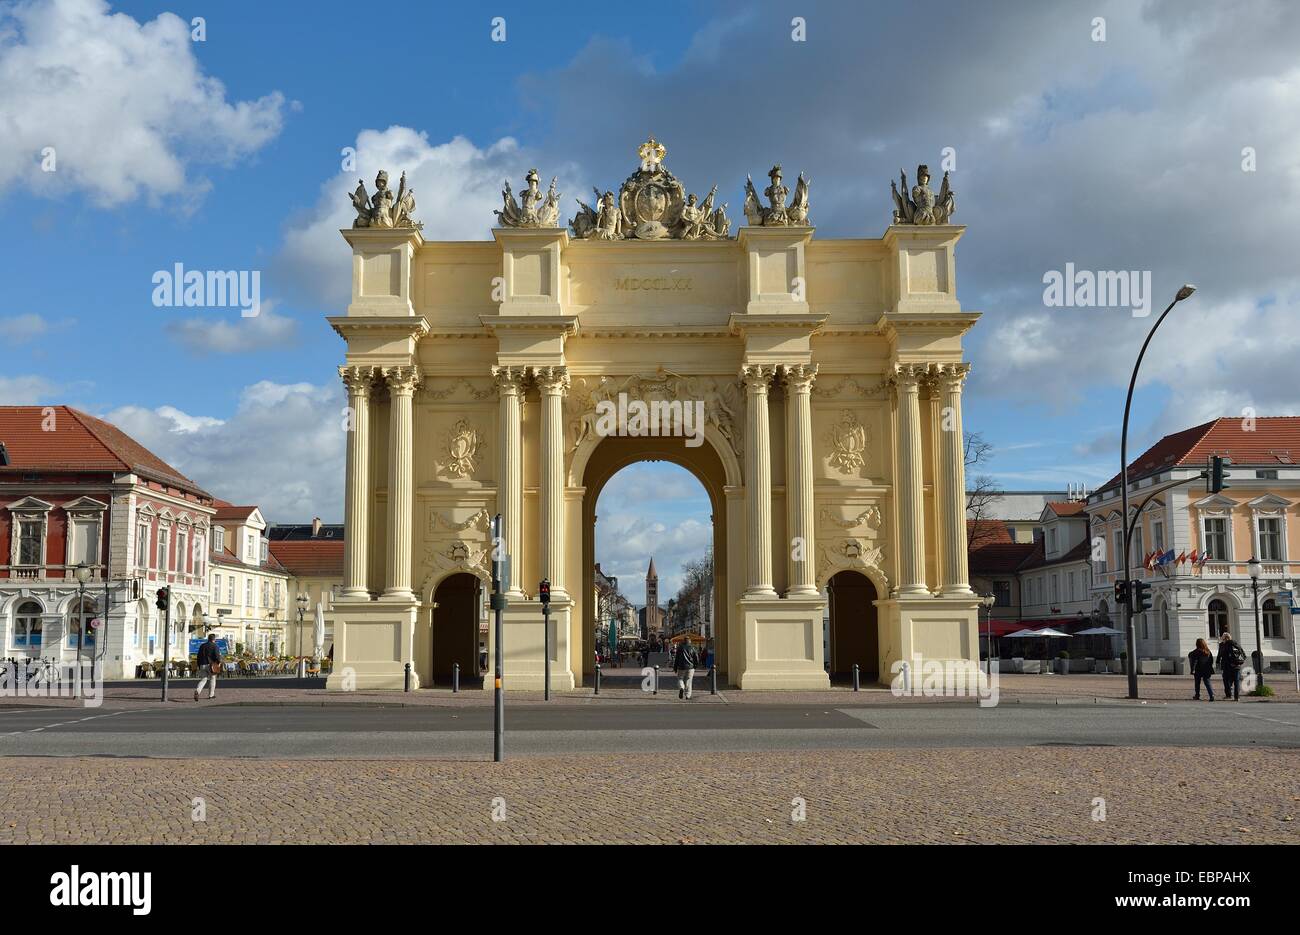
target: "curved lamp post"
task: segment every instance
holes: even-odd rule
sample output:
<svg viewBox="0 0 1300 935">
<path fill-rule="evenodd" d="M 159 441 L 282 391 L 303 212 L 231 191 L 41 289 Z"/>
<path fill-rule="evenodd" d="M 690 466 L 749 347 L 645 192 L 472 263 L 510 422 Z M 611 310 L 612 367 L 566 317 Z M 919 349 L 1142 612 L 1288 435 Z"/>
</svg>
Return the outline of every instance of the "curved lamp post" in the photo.
<svg viewBox="0 0 1300 935">
<path fill-rule="evenodd" d="M 83 652 L 85 624 L 84 594 L 86 585 L 90 578 L 91 570 L 84 562 L 77 564 L 74 573 L 78 585 L 78 605 L 79 625 L 77 645 L 77 664 L 80 668 Z"/>
<path fill-rule="evenodd" d="M 304 592 L 300 592 L 296 599 L 298 614 L 297 664 L 299 677 L 303 676 L 302 647 L 302 632 L 303 628 L 305 611 L 309 603 L 309 596 Z"/>
<path fill-rule="evenodd" d="M 1191 296 L 1197 287 L 1186 283 L 1178 291 L 1174 299 L 1154 323 L 1142 345 L 1132 372 L 1125 403 L 1121 440 L 1121 529 L 1127 525 L 1129 504 L 1127 438 L 1132 399 L 1139 370 L 1146 351 L 1156 331 L 1177 303 Z M 1127 667 L 1128 697 L 1134 699 L 1138 698 L 1136 633 L 1130 601 L 1125 601 L 1123 608 L 1124 627 L 1129 663 Z M 1122 580 L 1128 580 L 1130 568 L 1129 536 L 1122 535 L 1122 562 L 1120 569 Z"/>
</svg>

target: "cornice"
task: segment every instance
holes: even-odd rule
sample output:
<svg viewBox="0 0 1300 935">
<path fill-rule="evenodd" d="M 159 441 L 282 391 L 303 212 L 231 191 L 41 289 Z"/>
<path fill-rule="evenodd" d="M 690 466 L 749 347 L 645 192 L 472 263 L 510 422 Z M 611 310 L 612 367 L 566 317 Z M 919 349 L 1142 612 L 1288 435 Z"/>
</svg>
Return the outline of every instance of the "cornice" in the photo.
<svg viewBox="0 0 1300 935">
<path fill-rule="evenodd" d="M 344 340 L 349 340 L 351 335 L 369 332 L 377 332 L 396 337 L 414 337 L 418 339 L 430 334 L 429 322 L 422 316 L 333 316 L 326 318 L 333 330 Z"/>
</svg>

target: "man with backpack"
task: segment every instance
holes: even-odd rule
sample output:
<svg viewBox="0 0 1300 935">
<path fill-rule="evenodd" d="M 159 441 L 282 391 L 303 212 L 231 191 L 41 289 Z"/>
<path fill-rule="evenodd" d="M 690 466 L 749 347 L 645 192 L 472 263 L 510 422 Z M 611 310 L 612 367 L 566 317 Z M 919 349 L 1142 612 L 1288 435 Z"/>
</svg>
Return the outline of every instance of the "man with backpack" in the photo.
<svg viewBox="0 0 1300 935">
<path fill-rule="evenodd" d="M 1232 639 L 1230 632 L 1225 631 L 1220 636 L 1219 650 L 1217 660 L 1221 668 L 1224 686 L 1225 696 L 1235 701 L 1239 700 L 1239 695 L 1241 679 L 1241 670 L 1245 663 L 1247 657 L 1245 652 L 1239 644 Z"/>
<path fill-rule="evenodd" d="M 689 638 L 684 637 L 676 649 L 673 660 L 673 666 L 679 685 L 679 699 L 691 700 L 692 695 L 692 685 L 695 670 L 698 666 L 698 657 Z"/>
</svg>

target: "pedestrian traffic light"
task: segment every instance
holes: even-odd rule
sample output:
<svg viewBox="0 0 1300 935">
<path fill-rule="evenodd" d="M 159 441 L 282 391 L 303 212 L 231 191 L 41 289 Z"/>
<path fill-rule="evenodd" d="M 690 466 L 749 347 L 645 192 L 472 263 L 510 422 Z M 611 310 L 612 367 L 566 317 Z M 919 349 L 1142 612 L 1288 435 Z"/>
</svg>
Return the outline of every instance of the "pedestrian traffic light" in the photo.
<svg viewBox="0 0 1300 935">
<path fill-rule="evenodd" d="M 1115 581 L 1114 588 L 1114 594 L 1117 605 L 1122 606 L 1128 603 L 1129 599 L 1129 581 L 1125 579 Z"/>
<path fill-rule="evenodd" d="M 164 587 L 157 590 L 156 598 L 156 606 L 161 610 L 166 610 L 169 605 L 169 588 Z"/>
<path fill-rule="evenodd" d="M 1132 613 L 1141 613 L 1151 608 L 1151 585 L 1143 580 L 1134 580 L 1131 584 Z"/>
<path fill-rule="evenodd" d="M 1219 456 L 1210 456 L 1207 472 L 1207 492 L 1211 494 L 1218 493 L 1231 485 L 1224 483 L 1224 479 L 1231 476 L 1225 469 L 1225 465 L 1232 463 Z"/>
<path fill-rule="evenodd" d="M 539 598 L 542 604 L 546 605 L 550 603 L 551 597 L 549 579 L 543 579 L 539 585 Z"/>
</svg>

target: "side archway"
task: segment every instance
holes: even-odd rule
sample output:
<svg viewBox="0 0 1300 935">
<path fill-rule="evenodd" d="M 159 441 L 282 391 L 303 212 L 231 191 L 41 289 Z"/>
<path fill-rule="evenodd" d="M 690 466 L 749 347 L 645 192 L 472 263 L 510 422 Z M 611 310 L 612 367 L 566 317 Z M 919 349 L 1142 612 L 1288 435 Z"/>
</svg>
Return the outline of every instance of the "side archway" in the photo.
<svg viewBox="0 0 1300 935">
<path fill-rule="evenodd" d="M 870 683 L 880 681 L 879 650 L 880 646 L 878 610 L 876 605 L 879 595 L 875 584 L 866 574 L 852 570 L 844 570 L 832 575 L 827 584 L 829 603 L 828 667 L 832 680 L 851 680 L 853 664 L 858 664 L 862 682 Z"/>
</svg>

